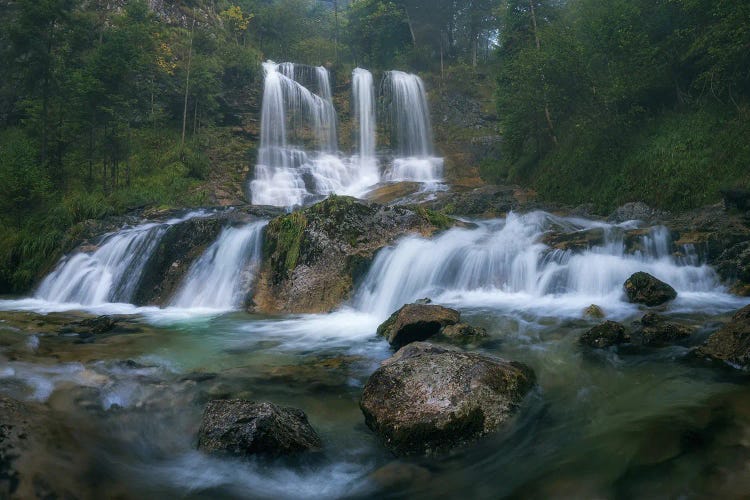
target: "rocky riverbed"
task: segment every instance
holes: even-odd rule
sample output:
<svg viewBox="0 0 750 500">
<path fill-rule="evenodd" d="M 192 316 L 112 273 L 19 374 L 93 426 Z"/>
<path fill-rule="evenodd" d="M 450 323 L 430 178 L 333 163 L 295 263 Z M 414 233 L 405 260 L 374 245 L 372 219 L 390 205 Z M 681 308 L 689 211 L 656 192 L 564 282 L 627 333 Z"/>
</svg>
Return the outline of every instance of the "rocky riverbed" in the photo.
<svg viewBox="0 0 750 500">
<path fill-rule="evenodd" d="M 340 197 L 285 215 L 261 208 L 222 210 L 178 224 L 161 248 L 156 246 L 135 304 L 58 304 L 36 298 L 0 300 L 0 496 L 116 497 L 401 497 L 468 496 L 477 497 L 732 496 L 745 487 L 750 448 L 743 437 L 750 429 L 746 365 L 749 358 L 746 298 L 728 292 L 746 287 L 742 246 L 748 240 L 745 214 L 713 206 L 691 214 L 667 215 L 637 204 L 622 207 L 607 220 L 578 209 L 543 208 L 514 188 L 465 191 L 449 205 L 444 194 L 405 195 L 392 206 Z M 263 260 L 242 304 L 225 311 L 163 307 L 191 265 L 223 229 L 267 219 Z M 96 222 L 71 247 L 88 253 L 98 244 Z M 139 218 L 101 222 L 103 232 L 144 221 Z M 150 214 L 163 221 L 180 214 Z"/>
</svg>

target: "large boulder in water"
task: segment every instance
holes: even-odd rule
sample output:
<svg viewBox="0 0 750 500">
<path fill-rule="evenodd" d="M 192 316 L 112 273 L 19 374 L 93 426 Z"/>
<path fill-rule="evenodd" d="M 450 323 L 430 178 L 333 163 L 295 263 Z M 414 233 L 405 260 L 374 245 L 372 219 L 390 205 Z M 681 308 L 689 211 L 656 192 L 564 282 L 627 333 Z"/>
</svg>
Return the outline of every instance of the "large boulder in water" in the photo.
<svg viewBox="0 0 750 500">
<path fill-rule="evenodd" d="M 644 272 L 636 272 L 625 281 L 624 286 L 628 299 L 631 303 L 638 303 L 650 306 L 657 306 L 674 299 L 677 297 L 677 293 L 671 286 Z"/>
<path fill-rule="evenodd" d="M 393 347 L 401 347 L 411 342 L 425 340 L 440 333 L 444 327 L 457 324 L 460 320 L 460 313 L 455 310 L 437 305 L 425 304 L 407 304 L 394 313 L 383 323 L 377 329 L 378 335 L 384 336 Z"/>
<path fill-rule="evenodd" d="M 262 455 L 274 457 L 295 454 L 307 451 L 315 451 L 321 448 L 322 444 L 320 437 L 310 425 L 304 412 L 298 409 L 282 407 L 266 402 L 259 403 L 242 400 L 215 400 L 209 402 L 205 410 L 198 437 L 198 449 L 209 453 L 239 456 Z"/>
<path fill-rule="evenodd" d="M 365 386 L 360 402 L 367 426 L 378 434 L 390 450 L 399 455 L 413 455 L 444 451 L 487 434 L 497 429 L 513 415 L 536 381 L 533 371 L 525 365 L 475 353 L 471 353 L 416 341 L 404 347 L 372 374 Z"/>
<path fill-rule="evenodd" d="M 735 368 L 746 370 L 750 369 L 750 306 L 746 306 L 735 313 L 732 317 L 731 321 L 719 330 L 711 335 L 703 346 L 699 347 L 695 352 L 697 356 L 723 362 Z"/>
<path fill-rule="evenodd" d="M 451 226 L 455 222 L 446 216 L 422 208 L 388 207 L 340 196 L 332 196 L 322 202 L 277 218 L 271 221 L 266 230 L 263 262 L 251 309 L 256 312 L 275 313 L 318 313 L 332 310 L 349 297 L 356 279 L 364 275 L 376 252 L 402 236 L 413 233 L 428 235 Z"/>
</svg>

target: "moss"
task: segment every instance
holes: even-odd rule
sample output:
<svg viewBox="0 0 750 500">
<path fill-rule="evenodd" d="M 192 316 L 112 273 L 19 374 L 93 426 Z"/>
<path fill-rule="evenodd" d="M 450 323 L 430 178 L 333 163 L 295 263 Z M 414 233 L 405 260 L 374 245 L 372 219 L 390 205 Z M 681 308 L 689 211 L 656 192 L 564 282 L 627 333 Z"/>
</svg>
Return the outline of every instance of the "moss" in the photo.
<svg viewBox="0 0 750 500">
<path fill-rule="evenodd" d="M 274 280 L 278 282 L 286 276 L 295 268 L 299 260 L 304 233 L 308 220 L 304 213 L 299 211 L 274 219 L 269 225 L 265 246 L 265 253 L 269 256 L 274 276 Z"/>
<path fill-rule="evenodd" d="M 414 207 L 415 211 L 426 221 L 437 229 L 440 230 L 448 229 L 454 226 L 456 221 L 442 212 L 429 209 L 424 207 L 418 206 L 419 207 Z"/>
</svg>

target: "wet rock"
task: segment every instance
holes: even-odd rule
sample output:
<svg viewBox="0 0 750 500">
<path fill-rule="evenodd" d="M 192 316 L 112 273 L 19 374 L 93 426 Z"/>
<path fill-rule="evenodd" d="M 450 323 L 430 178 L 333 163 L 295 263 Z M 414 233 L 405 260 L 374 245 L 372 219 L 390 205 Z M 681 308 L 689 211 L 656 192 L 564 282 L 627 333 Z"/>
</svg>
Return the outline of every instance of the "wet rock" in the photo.
<svg viewBox="0 0 750 500">
<path fill-rule="evenodd" d="M 276 457 L 321 449 L 322 443 L 319 436 L 310 425 L 304 412 L 298 409 L 282 407 L 266 402 L 259 403 L 242 400 L 215 400 L 208 403 L 203 416 L 198 438 L 198 449 L 209 453 L 242 456 L 260 455 Z"/>
<path fill-rule="evenodd" d="M 453 341 L 462 342 L 470 342 L 480 340 L 489 336 L 488 335 L 487 330 L 481 327 L 476 327 L 466 323 L 455 323 L 457 324 L 448 325 L 442 328 L 440 332 L 440 336 Z"/>
<path fill-rule="evenodd" d="M 435 200 L 423 204 L 431 209 L 443 211 L 448 214 L 458 214 L 468 216 L 500 216 L 529 204 L 535 197 L 534 193 L 515 186 L 506 186 L 488 185 L 465 191 L 454 191 L 437 193 Z"/>
<path fill-rule="evenodd" d="M 624 288 L 628 298 L 631 303 L 638 303 L 650 306 L 656 306 L 677 298 L 677 293 L 671 286 L 644 272 L 637 272 L 625 281 Z"/>
<path fill-rule="evenodd" d="M 696 356 L 724 362 L 735 368 L 746 370 L 750 369 L 750 306 L 746 306 L 735 313 L 730 321 L 719 330 L 711 335 L 703 346 L 699 347 L 695 352 Z"/>
<path fill-rule="evenodd" d="M 535 376 L 530 368 L 520 363 L 420 342 L 416 342 L 403 347 L 374 372 L 365 385 L 360 404 L 367 426 L 378 434 L 389 449 L 398 455 L 414 455 L 446 451 L 452 447 L 474 440 L 499 428 L 513 415 L 534 384 Z"/>
<path fill-rule="evenodd" d="M 684 341 L 690 338 L 693 330 L 689 327 L 668 321 L 663 317 L 654 313 L 647 313 L 635 324 L 636 328 L 634 335 L 639 335 L 642 345 L 653 347 L 661 347 Z"/>
<path fill-rule="evenodd" d="M 455 310 L 436 305 L 418 304 L 407 304 L 393 314 L 377 328 L 378 335 L 384 336 L 391 345 L 398 348 L 412 342 L 425 340 L 441 332 L 444 327 L 457 324 L 460 320 L 460 313 Z"/>
<path fill-rule="evenodd" d="M 597 305 L 593 304 L 585 308 L 583 312 L 583 316 L 587 318 L 598 319 L 602 319 L 606 316 L 602 308 Z"/>
<path fill-rule="evenodd" d="M 583 334 L 579 339 L 580 344 L 595 348 L 604 348 L 628 342 L 630 340 L 623 325 L 613 321 L 605 321 L 605 322 L 592 328 Z"/>
<path fill-rule="evenodd" d="M 91 498 L 95 496 L 80 476 L 82 471 L 90 469 L 91 465 L 81 451 L 58 415 L 51 412 L 45 405 L 23 402 L 0 395 L 0 498 Z M 66 462 L 55 458 L 55 450 L 65 450 Z"/>
<path fill-rule="evenodd" d="M 94 335 L 106 333 L 112 331 L 118 323 L 118 320 L 110 316 L 103 315 L 98 317 L 85 319 L 68 323 L 61 327 L 60 332 L 62 334 L 76 334 L 80 337 L 86 337 Z"/>
<path fill-rule="evenodd" d="M 331 311 L 351 295 L 355 281 L 365 274 L 376 252 L 405 234 L 416 233 L 427 235 L 452 225 L 452 219 L 425 209 L 411 209 L 404 207 L 388 207 L 340 196 L 332 196 L 319 203 L 272 220 L 267 228 L 264 244 L 264 258 L 254 296 L 252 310 L 256 312 L 275 313 L 315 313 Z"/>
<path fill-rule="evenodd" d="M 590 229 L 565 233 L 555 232 L 548 232 L 542 237 L 542 242 L 550 247 L 559 250 L 583 251 L 595 246 L 602 246 L 605 242 L 605 232 L 603 228 L 594 228 Z"/>
<path fill-rule="evenodd" d="M 665 212 L 652 208 L 642 202 L 630 202 L 619 207 L 610 215 L 608 220 L 613 223 L 620 223 L 632 220 L 638 220 L 646 222 L 651 222 L 667 215 Z"/>
</svg>

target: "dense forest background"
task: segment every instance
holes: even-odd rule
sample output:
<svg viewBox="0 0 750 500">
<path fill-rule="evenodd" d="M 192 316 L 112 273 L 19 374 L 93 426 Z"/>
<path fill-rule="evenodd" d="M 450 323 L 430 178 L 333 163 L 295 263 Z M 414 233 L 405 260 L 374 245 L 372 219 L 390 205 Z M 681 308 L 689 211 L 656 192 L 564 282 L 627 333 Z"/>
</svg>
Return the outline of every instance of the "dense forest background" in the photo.
<svg viewBox="0 0 750 500">
<path fill-rule="evenodd" d="M 543 199 L 574 204 L 591 202 L 602 212 L 624 201 L 639 200 L 667 209 L 683 209 L 717 201 L 720 188 L 750 187 L 750 3 L 740 0 L 219 0 L 16 0 L 0 1 L 0 243 L 0 290 L 25 290 L 56 257 L 72 227 L 83 221 L 146 206 L 190 206 L 212 203 L 212 194 L 227 184 L 241 185 L 254 162 L 263 60 L 292 61 L 329 67 L 338 92 L 346 92 L 347 77 L 357 64 L 378 71 L 395 68 L 420 72 L 437 95 L 452 92 L 492 97 L 493 127 L 501 139 L 476 165 L 453 165 L 453 170 L 477 168 L 486 182 L 519 183 L 535 188 Z M 466 127 L 437 123 L 438 142 L 466 132 Z"/>
</svg>

